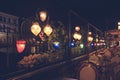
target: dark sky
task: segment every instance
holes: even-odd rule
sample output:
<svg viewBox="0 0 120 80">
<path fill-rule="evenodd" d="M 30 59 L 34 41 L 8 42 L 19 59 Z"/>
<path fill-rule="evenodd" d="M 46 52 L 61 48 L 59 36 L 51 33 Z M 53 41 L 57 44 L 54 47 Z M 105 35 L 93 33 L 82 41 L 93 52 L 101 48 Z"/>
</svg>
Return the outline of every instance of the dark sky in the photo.
<svg viewBox="0 0 120 80">
<path fill-rule="evenodd" d="M 113 29 L 117 28 L 117 23 L 120 19 L 120 7 L 119 2 L 118 2 L 114 0 L 113 1 L 111 0 L 0 0 L 0 11 L 8 13 L 21 17 L 28 17 L 33 16 L 35 15 L 35 11 L 39 8 L 43 8 L 47 10 L 53 16 L 58 17 L 56 18 L 60 17 L 64 19 L 65 17 L 63 16 L 67 16 L 67 12 L 70 10 L 72 10 L 79 14 L 80 16 L 99 28 L 103 30 L 109 29 Z"/>
</svg>

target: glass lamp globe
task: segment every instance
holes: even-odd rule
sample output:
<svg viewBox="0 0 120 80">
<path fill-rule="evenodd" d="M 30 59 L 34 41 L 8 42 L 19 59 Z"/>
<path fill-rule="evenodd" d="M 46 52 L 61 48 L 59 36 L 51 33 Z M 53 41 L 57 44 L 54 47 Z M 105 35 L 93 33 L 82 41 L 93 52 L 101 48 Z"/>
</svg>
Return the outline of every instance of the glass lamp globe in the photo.
<svg viewBox="0 0 120 80">
<path fill-rule="evenodd" d="M 73 38 L 77 40 L 77 39 L 80 40 L 82 36 L 80 35 L 82 34 L 74 33 L 73 36 Z"/>
<path fill-rule="evenodd" d="M 40 19 L 42 22 L 46 21 L 47 17 L 47 12 L 45 11 L 41 11 L 39 12 L 40 18 Z"/>
<path fill-rule="evenodd" d="M 78 39 L 78 33 L 74 33 L 73 36 L 74 39 Z"/>
<path fill-rule="evenodd" d="M 48 23 L 44 28 L 43 30 L 46 35 L 48 36 L 52 33 L 53 29 L 52 28 Z"/>
<path fill-rule="evenodd" d="M 88 35 L 92 35 L 92 32 L 88 32 Z"/>
<path fill-rule="evenodd" d="M 78 40 L 81 40 L 82 36 L 81 34 L 78 34 Z"/>
<path fill-rule="evenodd" d="M 118 25 L 118 30 L 120 30 L 120 25 Z"/>
<path fill-rule="evenodd" d="M 89 36 L 88 37 L 88 41 L 91 42 L 93 41 L 93 37 Z"/>
<path fill-rule="evenodd" d="M 80 31 L 80 27 L 78 26 L 76 26 L 75 29 L 75 31 Z"/>
<path fill-rule="evenodd" d="M 31 32 L 36 36 L 41 32 L 41 28 L 38 22 L 34 22 L 32 26 L 31 27 Z"/>
</svg>

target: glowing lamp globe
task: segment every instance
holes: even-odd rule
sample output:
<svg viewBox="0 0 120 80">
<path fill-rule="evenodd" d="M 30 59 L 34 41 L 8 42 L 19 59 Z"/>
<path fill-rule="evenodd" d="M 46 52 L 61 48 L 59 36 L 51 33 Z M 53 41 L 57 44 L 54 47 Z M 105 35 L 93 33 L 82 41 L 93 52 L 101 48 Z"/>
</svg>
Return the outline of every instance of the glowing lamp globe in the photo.
<svg viewBox="0 0 120 80">
<path fill-rule="evenodd" d="M 76 26 L 75 29 L 75 31 L 80 31 L 80 27 L 78 26 Z"/>
<path fill-rule="evenodd" d="M 80 40 L 82 36 L 80 35 L 82 34 L 74 33 L 73 36 L 73 38 L 77 40 L 77 39 Z"/>
<path fill-rule="evenodd" d="M 96 40 L 97 43 L 99 41 L 97 37 Z"/>
<path fill-rule="evenodd" d="M 82 48 L 84 48 L 84 44 L 81 43 L 80 46 Z"/>
<path fill-rule="evenodd" d="M 40 19 L 42 22 L 46 21 L 47 17 L 47 12 L 45 11 L 41 11 L 40 13 L 39 11 Z"/>
<path fill-rule="evenodd" d="M 22 53 L 23 52 L 25 48 L 26 42 L 25 40 L 19 40 L 17 41 L 16 42 L 17 51 L 20 53 Z"/>
<path fill-rule="evenodd" d="M 81 40 L 82 36 L 81 34 L 78 34 L 78 40 Z"/>
<path fill-rule="evenodd" d="M 77 40 L 78 38 L 78 33 L 74 33 L 73 36 L 73 38 Z"/>
<path fill-rule="evenodd" d="M 88 41 L 91 42 L 93 41 L 93 37 L 89 36 L 88 37 Z"/>
<path fill-rule="evenodd" d="M 88 32 L 88 35 L 92 35 L 92 32 Z"/>
<path fill-rule="evenodd" d="M 120 30 L 120 25 L 118 25 L 118 30 Z"/>
<path fill-rule="evenodd" d="M 118 22 L 118 26 L 120 26 L 120 22 Z"/>
<path fill-rule="evenodd" d="M 32 26 L 31 27 L 31 32 L 36 36 L 41 32 L 41 28 L 38 22 L 34 22 Z"/>
<path fill-rule="evenodd" d="M 52 33 L 53 29 L 52 28 L 48 23 L 44 28 L 43 30 L 46 35 L 48 36 Z"/>
</svg>

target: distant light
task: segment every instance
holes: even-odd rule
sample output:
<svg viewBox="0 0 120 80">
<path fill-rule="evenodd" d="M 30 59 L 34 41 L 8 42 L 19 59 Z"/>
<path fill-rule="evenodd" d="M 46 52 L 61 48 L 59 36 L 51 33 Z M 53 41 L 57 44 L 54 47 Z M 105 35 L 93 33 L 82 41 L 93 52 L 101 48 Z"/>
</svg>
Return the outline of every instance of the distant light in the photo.
<svg viewBox="0 0 120 80">
<path fill-rule="evenodd" d="M 92 32 L 88 32 L 88 35 L 92 35 Z"/>
<path fill-rule="evenodd" d="M 97 43 L 97 46 L 100 46 L 100 43 Z"/>
<path fill-rule="evenodd" d="M 94 46 L 93 42 L 92 44 L 91 42 L 91 46 Z"/>
<path fill-rule="evenodd" d="M 96 42 L 98 42 L 98 38 L 96 38 Z"/>
<path fill-rule="evenodd" d="M 93 41 L 93 37 L 92 36 L 88 36 L 88 41 L 91 42 Z"/>
<path fill-rule="evenodd" d="M 98 43 L 94 43 L 94 46 L 98 45 L 96 44 Z"/>
<path fill-rule="evenodd" d="M 84 48 L 84 44 L 80 44 L 80 47 L 83 48 Z"/>
<path fill-rule="evenodd" d="M 51 25 L 47 24 L 44 28 L 43 30 L 46 35 L 48 36 L 52 33 L 53 29 L 52 29 Z"/>
<path fill-rule="evenodd" d="M 59 49 L 60 45 L 60 43 L 59 42 L 55 42 L 54 41 L 53 46 L 55 49 Z"/>
<path fill-rule="evenodd" d="M 120 26 L 120 22 L 118 22 L 118 26 Z"/>
<path fill-rule="evenodd" d="M 73 41 L 71 44 L 71 47 L 75 47 L 75 43 Z"/>
<path fill-rule="evenodd" d="M 106 43 L 103 43 L 103 45 L 106 45 Z"/>
<path fill-rule="evenodd" d="M 21 53 L 24 51 L 26 45 L 26 41 L 24 40 L 17 40 L 16 43 L 17 50 L 20 54 Z"/>
<path fill-rule="evenodd" d="M 118 30 L 120 30 L 120 25 L 118 25 Z"/>
<path fill-rule="evenodd" d="M 101 46 L 104 44 L 101 42 L 100 45 Z"/>
<path fill-rule="evenodd" d="M 74 33 L 73 36 L 73 38 L 77 40 L 81 40 L 82 36 L 82 35 L 78 33 Z"/>
<path fill-rule="evenodd" d="M 45 11 L 41 11 L 40 13 L 39 11 L 40 19 L 43 23 L 46 19 L 47 17 L 47 12 Z"/>
<path fill-rule="evenodd" d="M 76 26 L 75 29 L 76 31 L 80 31 L 80 27 L 78 26 Z"/>
</svg>

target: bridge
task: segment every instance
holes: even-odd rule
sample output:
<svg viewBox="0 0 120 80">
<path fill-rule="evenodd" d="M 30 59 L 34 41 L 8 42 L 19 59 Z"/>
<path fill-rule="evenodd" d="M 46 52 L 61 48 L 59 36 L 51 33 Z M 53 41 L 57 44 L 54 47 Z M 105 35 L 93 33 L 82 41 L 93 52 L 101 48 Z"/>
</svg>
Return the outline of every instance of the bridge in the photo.
<svg viewBox="0 0 120 80">
<path fill-rule="evenodd" d="M 89 80 L 119 80 L 120 72 L 120 47 L 117 46 L 117 47 L 107 49 L 105 48 L 100 49 L 92 52 L 87 55 L 84 55 L 70 59 L 71 60 L 66 60 L 52 63 L 39 66 L 27 69 L 23 69 L 7 74 L 0 76 L 1 78 L 1 80 L 42 80 L 40 79 L 45 80 Z"/>
<path fill-rule="evenodd" d="M 52 30 L 52 33 L 48 34 L 44 31 L 45 23 L 39 21 L 37 22 L 36 18 L 30 17 L 32 18 L 24 19 L 24 20 L 21 25 L 18 36 L 18 39 L 20 38 L 20 40 L 16 40 L 17 50 L 15 46 L 16 45 L 12 46 L 16 49 L 13 49 L 14 53 L 10 53 L 8 50 L 12 47 L 7 46 L 7 49 L 3 51 L 7 51 L 7 54 L 2 52 L 0 53 L 2 61 L 0 63 L 0 79 L 3 80 L 55 80 L 105 80 L 118 80 L 120 75 L 120 66 L 119 68 L 120 62 L 120 47 L 116 45 L 115 46 L 111 48 L 106 46 L 106 41 L 104 35 L 105 34 L 96 27 L 88 22 L 81 19 L 79 15 L 76 13 L 72 11 L 71 10 L 68 16 L 68 26 L 64 25 L 61 21 L 53 21 L 49 22 L 50 24 L 46 26 L 49 27 L 49 30 Z M 32 28 L 35 29 L 35 35 L 32 30 L 31 25 L 33 27 L 37 25 L 37 30 L 43 29 L 42 31 L 37 34 L 36 28 Z M 41 26 L 43 27 L 38 27 L 39 24 L 43 25 Z M 7 67 L 5 63 L 7 60 L 7 65 Z M 72 18 L 74 16 L 77 18 Z M 52 29 L 51 27 L 50 25 L 52 25 Z"/>
</svg>

